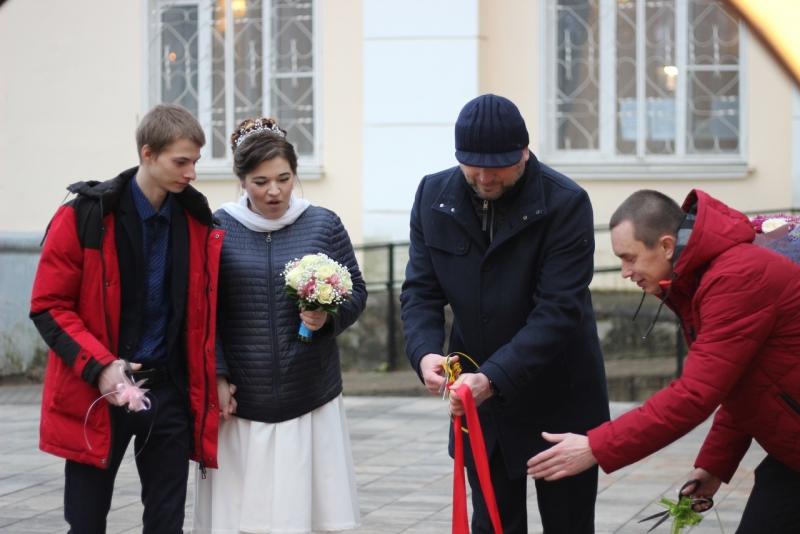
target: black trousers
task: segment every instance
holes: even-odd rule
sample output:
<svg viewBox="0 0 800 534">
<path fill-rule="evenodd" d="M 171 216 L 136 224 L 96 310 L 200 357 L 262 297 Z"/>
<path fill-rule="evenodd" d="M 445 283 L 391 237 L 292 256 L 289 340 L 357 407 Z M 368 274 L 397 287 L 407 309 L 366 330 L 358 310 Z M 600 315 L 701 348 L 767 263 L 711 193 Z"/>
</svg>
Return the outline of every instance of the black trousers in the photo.
<svg viewBox="0 0 800 534">
<path fill-rule="evenodd" d="M 595 466 L 581 474 L 554 482 L 539 480 L 535 481 L 539 510 L 545 534 L 594 534 L 594 515 L 599 469 Z M 491 476 L 501 520 L 505 534 L 527 534 L 527 481 L 526 477 L 509 479 L 499 447 L 495 448 L 489 460 Z M 467 467 L 467 474 L 472 493 L 473 514 L 471 523 L 473 534 L 494 534 L 493 529 L 480 487 L 477 471 Z"/>
<path fill-rule="evenodd" d="M 737 530 L 737 534 L 759 534 L 763 533 L 778 534 L 800 534 L 800 473 L 791 469 L 772 456 L 768 455 L 755 470 L 755 482 L 751 493 L 746 505 L 741 522 Z"/>
<path fill-rule="evenodd" d="M 190 420 L 185 396 L 170 382 L 152 388 L 148 394 L 152 402 L 150 410 L 142 412 L 128 412 L 123 408 L 111 406 L 112 444 L 108 470 L 68 460 L 65 469 L 65 518 L 70 527 L 70 534 L 102 534 L 106 532 L 106 518 L 110 508 L 116 475 L 131 438 L 135 436 L 134 446 L 137 468 L 142 486 L 141 497 L 144 507 L 142 532 L 146 534 L 182 533 L 190 453 L 191 433 Z"/>
</svg>

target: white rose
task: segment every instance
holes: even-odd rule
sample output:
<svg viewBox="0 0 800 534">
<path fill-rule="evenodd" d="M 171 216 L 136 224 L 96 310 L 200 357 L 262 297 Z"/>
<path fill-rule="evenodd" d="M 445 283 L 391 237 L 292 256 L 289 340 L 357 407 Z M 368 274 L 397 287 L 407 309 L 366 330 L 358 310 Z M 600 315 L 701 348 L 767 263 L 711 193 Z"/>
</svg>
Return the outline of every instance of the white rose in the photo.
<svg viewBox="0 0 800 534">
<path fill-rule="evenodd" d="M 315 266 L 319 262 L 319 258 L 315 255 L 306 255 L 299 261 L 299 266 L 305 270 L 307 270 L 311 267 Z"/>
<path fill-rule="evenodd" d="M 317 298 L 318 302 L 325 305 L 333 303 L 335 293 L 332 286 L 326 283 L 322 283 L 317 285 Z"/>
<path fill-rule="evenodd" d="M 335 273 L 334 267 L 328 264 L 320 266 L 317 270 L 316 273 L 317 278 L 324 280 L 326 280 Z"/>
<path fill-rule="evenodd" d="M 286 284 L 296 290 L 299 287 L 303 273 L 301 269 L 297 268 L 294 268 L 287 273 L 285 278 Z"/>
</svg>

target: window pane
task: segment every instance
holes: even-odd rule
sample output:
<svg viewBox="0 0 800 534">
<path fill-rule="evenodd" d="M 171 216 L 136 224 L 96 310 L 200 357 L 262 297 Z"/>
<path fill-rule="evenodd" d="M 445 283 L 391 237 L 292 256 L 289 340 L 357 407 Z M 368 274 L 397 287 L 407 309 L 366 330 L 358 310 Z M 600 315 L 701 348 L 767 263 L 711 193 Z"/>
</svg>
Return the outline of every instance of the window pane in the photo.
<svg viewBox="0 0 800 534">
<path fill-rule="evenodd" d="M 689 102 L 689 130 L 687 151 L 693 153 L 710 153 L 737 152 L 739 148 L 739 72 L 726 72 L 708 71 L 690 73 Z"/>
<path fill-rule="evenodd" d="M 715 153 L 738 152 L 740 148 L 740 115 L 739 30 L 739 21 L 717 1 L 700 0 L 690 3 L 688 96 L 687 123 L 687 153 Z"/>
<path fill-rule="evenodd" d="M 728 65 L 739 66 L 739 22 L 737 17 L 727 11 L 719 0 L 694 0 L 689 3 L 690 34 L 689 39 L 689 63 L 697 65 Z"/>
<path fill-rule="evenodd" d="M 227 158 L 229 154 L 229 137 L 231 133 L 226 122 L 226 83 L 225 60 L 225 39 L 226 25 L 224 0 L 218 0 L 214 3 L 213 12 L 213 23 L 211 31 L 211 129 L 211 149 L 213 158 Z"/>
<path fill-rule="evenodd" d="M 677 74 L 675 55 L 675 13 L 673 0 L 647 0 L 646 5 L 646 26 L 643 30 L 646 48 L 645 84 L 647 128 L 646 154 L 672 154 L 675 150 L 675 89 Z"/>
<path fill-rule="evenodd" d="M 558 0 L 556 7 L 557 78 L 556 107 L 557 147 L 561 149 L 597 149 L 599 145 L 599 58 L 598 35 L 598 6 L 596 0 Z"/>
<path fill-rule="evenodd" d="M 263 85 L 262 4 L 261 0 L 240 0 L 234 3 L 234 87 L 234 118 L 236 124 L 249 117 L 260 116 L 263 111 Z"/>
<path fill-rule="evenodd" d="M 161 66 L 161 102 L 179 104 L 185 107 L 196 116 L 198 112 L 198 75 L 197 66 L 198 51 L 197 44 L 198 22 L 198 10 L 196 6 L 175 6 L 164 8 L 160 14 L 161 56 L 160 62 Z"/>
<path fill-rule="evenodd" d="M 616 149 L 618 154 L 635 154 L 637 133 L 636 94 L 636 0 L 620 0 L 617 5 L 617 23 L 616 46 L 617 50 L 616 65 L 617 108 Z"/>
<path fill-rule="evenodd" d="M 231 10 L 233 17 L 233 81 L 231 85 L 233 89 L 233 124 L 227 124 L 226 73 L 226 43 L 225 34 L 227 30 L 226 19 L 226 0 L 216 0 L 213 10 L 214 14 L 214 22 L 212 32 L 212 100 L 211 122 L 213 131 L 212 138 L 212 157 L 217 158 L 227 158 L 229 136 L 233 128 L 245 118 L 260 116 L 263 112 L 263 41 L 262 0 L 231 0 Z"/>
<path fill-rule="evenodd" d="M 272 0 L 272 40 L 271 75 L 271 96 L 270 107 L 272 114 L 276 116 L 300 155 L 314 155 L 314 109 L 313 56 L 314 48 L 313 35 L 312 2 L 308 0 Z"/>
<path fill-rule="evenodd" d="M 312 156 L 314 147 L 313 112 L 313 77 L 290 77 L 273 80 L 272 99 L 272 106 L 273 114 L 280 118 L 280 124 L 287 132 L 287 138 L 295 147 L 299 155 L 307 154 Z"/>
<path fill-rule="evenodd" d="M 272 0 L 272 33 L 274 50 L 273 63 L 272 67 L 275 72 L 311 72 L 313 68 L 313 47 L 312 2 L 308 0 Z"/>
</svg>

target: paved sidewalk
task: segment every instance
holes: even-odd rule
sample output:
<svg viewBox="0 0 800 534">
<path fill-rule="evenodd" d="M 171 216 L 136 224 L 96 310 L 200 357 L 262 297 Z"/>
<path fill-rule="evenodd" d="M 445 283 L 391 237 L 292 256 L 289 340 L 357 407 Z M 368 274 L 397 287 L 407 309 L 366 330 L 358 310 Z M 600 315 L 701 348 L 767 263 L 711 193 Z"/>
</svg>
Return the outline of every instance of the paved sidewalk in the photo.
<svg viewBox="0 0 800 534">
<path fill-rule="evenodd" d="M 418 533 L 449 533 L 452 483 L 452 463 L 446 453 L 447 418 L 446 405 L 435 398 L 416 396 L 397 397 L 349 396 L 345 398 L 357 472 L 363 526 L 351 532 L 362 534 Z M 62 517 L 63 461 L 37 450 L 40 386 L 2 386 L 0 390 L 0 512 L 0 533 L 53 533 L 67 531 Z M 635 521 L 661 509 L 653 503 L 662 495 L 673 497 L 689 469 L 710 423 L 706 423 L 666 449 L 646 460 L 610 475 L 601 474 L 596 512 L 597 533 L 644 533 L 648 528 Z M 139 483 L 130 453 L 120 469 L 108 526 L 108 533 L 140 533 Z M 745 458 L 732 483 L 723 486 L 716 498 L 716 505 L 726 533 L 734 532 L 752 483 L 752 471 L 765 454 L 755 445 Z M 533 483 L 529 482 L 529 529 L 531 533 L 541 532 Z M 721 532 L 716 515 L 711 511 L 703 523 L 690 532 L 697 534 Z M 190 496 L 187 500 L 186 530 L 190 532 L 194 468 L 190 477 Z M 633 405 L 612 403 L 612 412 L 617 415 Z M 668 533 L 668 527 L 663 525 L 656 532 Z"/>
</svg>

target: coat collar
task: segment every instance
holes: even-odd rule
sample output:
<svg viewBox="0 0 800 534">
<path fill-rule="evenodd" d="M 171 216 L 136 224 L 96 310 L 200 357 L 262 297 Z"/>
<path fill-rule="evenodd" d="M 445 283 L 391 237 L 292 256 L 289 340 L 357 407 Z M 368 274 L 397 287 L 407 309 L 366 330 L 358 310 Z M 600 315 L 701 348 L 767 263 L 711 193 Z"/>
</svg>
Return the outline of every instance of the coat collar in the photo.
<svg viewBox="0 0 800 534">
<path fill-rule="evenodd" d="M 544 191 L 541 165 L 531 152 L 525 171 L 524 184 L 508 207 L 507 226 L 499 229 L 489 248 L 494 249 L 548 213 Z M 454 167 L 447 179 L 447 183 L 430 208 L 452 218 L 478 243 L 483 243 L 483 237 L 471 203 L 470 191 L 463 173 L 459 167 Z"/>
<path fill-rule="evenodd" d="M 119 205 L 123 193 L 130 180 L 134 178 L 138 170 L 138 166 L 125 170 L 113 179 L 101 182 L 97 181 L 84 181 L 73 183 L 66 189 L 70 192 L 85 197 L 99 200 L 104 215 L 116 210 Z M 206 197 L 190 185 L 181 193 L 174 195 L 174 199 L 196 219 L 207 226 L 213 226 L 213 218 Z"/>
</svg>

